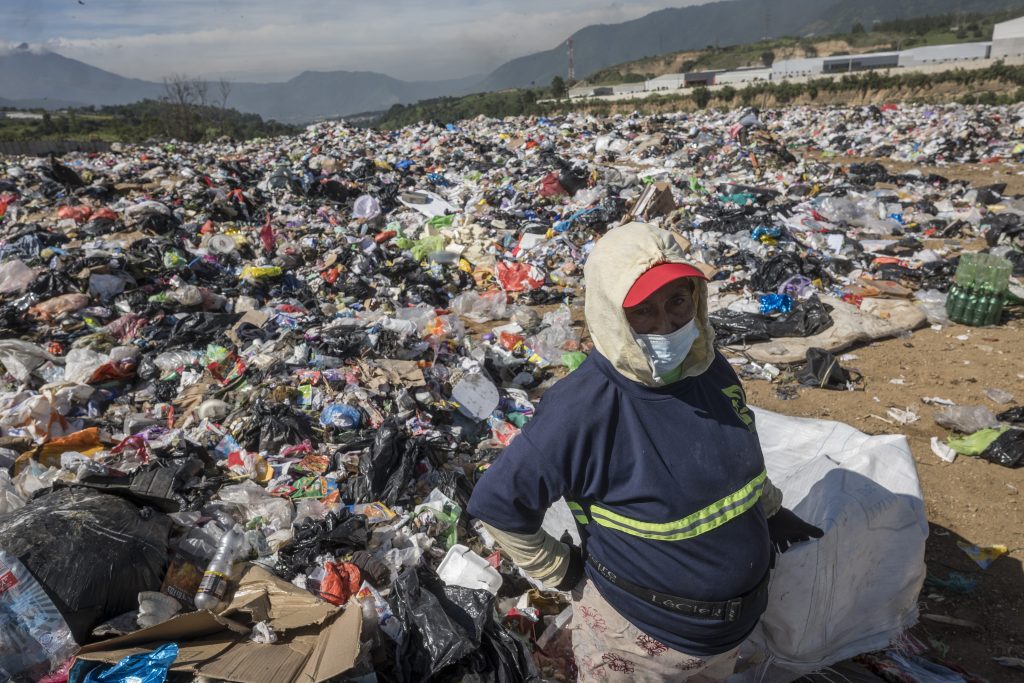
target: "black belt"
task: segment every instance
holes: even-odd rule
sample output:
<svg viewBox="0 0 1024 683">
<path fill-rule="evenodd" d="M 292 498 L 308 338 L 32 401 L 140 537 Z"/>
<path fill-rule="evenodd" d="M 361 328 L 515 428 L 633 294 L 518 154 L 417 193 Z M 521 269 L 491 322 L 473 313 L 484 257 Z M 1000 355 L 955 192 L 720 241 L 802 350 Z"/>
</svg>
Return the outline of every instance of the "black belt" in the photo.
<svg viewBox="0 0 1024 683">
<path fill-rule="evenodd" d="M 731 600 L 719 602 L 696 601 L 643 588 L 616 574 L 589 554 L 586 561 L 610 583 L 648 602 L 685 615 L 703 619 L 728 621 L 732 622 L 739 618 L 744 605 L 756 601 L 767 590 L 771 571 L 766 571 L 765 575 L 756 587 L 744 594 Z"/>
</svg>

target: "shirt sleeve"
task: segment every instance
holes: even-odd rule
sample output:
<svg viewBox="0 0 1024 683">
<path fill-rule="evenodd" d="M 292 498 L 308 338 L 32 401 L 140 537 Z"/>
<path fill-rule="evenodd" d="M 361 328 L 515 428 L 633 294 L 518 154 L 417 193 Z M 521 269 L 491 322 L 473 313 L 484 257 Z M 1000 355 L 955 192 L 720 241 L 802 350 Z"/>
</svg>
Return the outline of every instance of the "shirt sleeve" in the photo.
<svg viewBox="0 0 1024 683">
<path fill-rule="evenodd" d="M 497 542 L 514 563 L 525 571 L 528 575 L 547 586 L 556 586 L 563 580 L 569 566 L 569 546 L 560 542 L 542 529 L 533 534 L 520 534 L 504 532 L 484 522 L 484 526 L 494 537 Z"/>
<path fill-rule="evenodd" d="M 474 488 L 468 507 L 469 514 L 500 531 L 521 534 L 533 534 L 540 530 L 545 513 L 552 503 L 566 494 L 570 487 L 571 457 L 568 453 L 541 454 L 532 441 L 528 425 L 498 457 L 494 464 L 484 473 Z"/>
<path fill-rule="evenodd" d="M 761 500 L 765 517 L 771 517 L 777 513 L 782 506 L 783 496 L 782 492 L 766 477 L 764 482 L 764 486 L 762 491 Z"/>
</svg>

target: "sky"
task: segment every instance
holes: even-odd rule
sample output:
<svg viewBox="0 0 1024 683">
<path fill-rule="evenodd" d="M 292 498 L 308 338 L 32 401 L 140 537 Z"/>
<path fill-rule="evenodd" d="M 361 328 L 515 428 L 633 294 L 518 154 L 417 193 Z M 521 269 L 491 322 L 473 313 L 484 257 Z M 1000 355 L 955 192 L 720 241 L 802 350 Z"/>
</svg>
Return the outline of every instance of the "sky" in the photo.
<svg viewBox="0 0 1024 683">
<path fill-rule="evenodd" d="M 623 22 L 662 8 L 698 4 L 707 0 L 617 0 L 274 0 L 0 0 L 0 48 L 29 43 L 125 76 L 158 81 L 171 74 L 241 81 L 284 81 L 306 70 L 372 70 L 407 80 L 433 80 L 487 73 L 509 59 L 555 47 L 578 29 L 591 24 Z"/>
</svg>

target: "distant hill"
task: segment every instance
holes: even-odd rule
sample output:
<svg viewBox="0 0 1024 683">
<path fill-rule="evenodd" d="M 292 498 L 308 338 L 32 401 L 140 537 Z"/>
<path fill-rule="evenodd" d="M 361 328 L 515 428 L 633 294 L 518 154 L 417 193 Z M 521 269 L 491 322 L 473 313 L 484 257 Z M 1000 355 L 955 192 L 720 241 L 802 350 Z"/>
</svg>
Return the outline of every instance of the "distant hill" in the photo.
<svg viewBox="0 0 1024 683">
<path fill-rule="evenodd" d="M 295 123 L 368 111 L 386 109 L 397 103 L 408 103 L 431 97 L 466 94 L 480 80 L 480 76 L 444 81 L 407 82 L 374 72 L 329 71 L 307 71 L 283 83 L 234 83 L 228 101 L 229 106 L 240 111 L 259 114 L 263 118 Z M 157 99 L 166 94 L 162 83 L 126 78 L 53 52 L 33 50 L 26 47 L 0 54 L 0 90 L 5 96 L 0 106 L 57 109 L 69 106 L 126 104 L 146 99 Z M 210 93 L 217 92 L 211 84 Z"/>
<path fill-rule="evenodd" d="M 856 22 L 870 28 L 873 22 L 963 12 L 990 12 L 1024 7 L 1023 0 L 765 0 L 733 0 L 658 11 L 628 22 L 585 27 L 573 34 L 577 78 L 581 79 L 608 67 L 652 56 L 719 45 L 737 45 L 780 36 L 819 36 L 848 31 Z M 234 83 L 227 105 L 232 108 L 289 124 L 388 109 L 396 104 L 408 104 L 427 99 L 533 86 L 548 86 L 555 75 L 565 76 L 568 68 L 565 45 L 522 57 L 504 64 L 489 75 L 443 81 L 403 81 L 380 73 L 364 71 L 306 71 L 283 83 Z M 24 46 L 0 54 L 0 90 L 9 106 L 56 109 L 74 105 L 116 105 L 163 97 L 163 83 L 127 78 L 51 52 L 34 50 Z M 168 65 L 168 74 L 176 70 Z"/>
<path fill-rule="evenodd" d="M 771 37 L 823 35 L 847 31 L 857 22 L 870 29 L 873 22 L 924 16 L 968 12 L 990 13 L 1006 9 L 1024 8 L 1024 0 L 858 0 L 733 0 L 658 11 L 637 19 L 617 24 L 588 26 L 572 35 L 577 79 L 583 79 L 595 72 L 613 65 L 671 52 L 702 49 L 710 45 L 734 45 L 753 42 Z M 476 90 L 495 90 L 514 87 L 547 86 L 554 76 L 567 76 L 567 57 L 565 45 L 512 60 L 493 71 Z"/>
</svg>

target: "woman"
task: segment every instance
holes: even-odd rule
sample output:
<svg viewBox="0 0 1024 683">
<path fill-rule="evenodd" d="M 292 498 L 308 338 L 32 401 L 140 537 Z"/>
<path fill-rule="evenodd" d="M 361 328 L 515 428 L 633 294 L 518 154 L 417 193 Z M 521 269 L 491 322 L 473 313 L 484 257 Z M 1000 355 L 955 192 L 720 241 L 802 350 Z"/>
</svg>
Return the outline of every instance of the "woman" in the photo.
<svg viewBox="0 0 1024 683">
<path fill-rule="evenodd" d="M 774 548 L 783 551 L 790 545 L 823 534 L 781 506 L 781 494 L 768 481 L 753 419 L 735 372 L 713 345 L 714 333 L 708 321 L 706 282 L 670 233 L 646 224 L 634 223 L 613 229 L 597 243 L 585 267 L 586 319 L 596 348 L 584 364 L 546 393 L 534 418 L 477 483 L 468 512 L 483 522 L 514 561 L 537 580 L 574 593 L 573 645 L 582 681 L 720 681 L 732 672 L 739 645 L 750 634 L 766 607 L 768 575 Z M 563 544 L 540 529 L 546 508 L 563 495 L 569 502 L 581 534 L 582 549 Z"/>
</svg>

